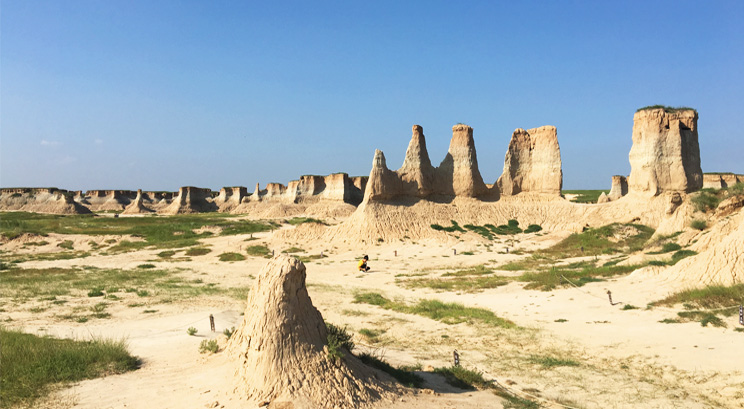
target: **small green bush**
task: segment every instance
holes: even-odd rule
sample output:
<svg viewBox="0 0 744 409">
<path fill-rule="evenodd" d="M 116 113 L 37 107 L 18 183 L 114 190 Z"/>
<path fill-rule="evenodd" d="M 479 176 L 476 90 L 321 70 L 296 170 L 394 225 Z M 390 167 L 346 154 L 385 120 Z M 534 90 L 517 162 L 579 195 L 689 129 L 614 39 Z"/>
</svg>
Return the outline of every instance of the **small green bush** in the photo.
<svg viewBox="0 0 744 409">
<path fill-rule="evenodd" d="M 255 246 L 250 246 L 246 248 L 246 253 L 251 256 L 264 257 L 271 257 L 271 250 L 267 247 L 264 245 L 253 245 Z"/>
<path fill-rule="evenodd" d="M 191 336 L 195 335 L 198 331 L 195 327 L 189 327 L 187 330 L 187 334 Z"/>
<path fill-rule="evenodd" d="M 65 249 L 72 250 L 74 249 L 73 244 L 74 243 L 70 240 L 66 240 L 58 244 L 58 247 Z"/>
<path fill-rule="evenodd" d="M 402 367 L 398 368 L 393 367 L 382 359 L 374 356 L 368 353 L 364 353 L 357 356 L 363 363 L 367 365 L 383 371 L 391 375 L 399 382 L 405 386 L 409 387 L 418 388 L 423 384 L 424 380 L 418 375 L 414 373 L 411 369 Z"/>
<path fill-rule="evenodd" d="M 219 347 L 217 341 L 214 339 L 210 339 L 208 340 L 206 339 L 201 341 L 199 348 L 199 352 L 202 353 L 208 353 L 206 352 L 216 353 L 219 351 Z M 194 334 L 189 334 L 192 335 Z"/>
<path fill-rule="evenodd" d="M 707 212 L 716 209 L 721 200 L 721 199 L 717 197 L 715 191 L 708 189 L 703 189 L 692 196 L 691 201 L 697 211 L 703 212 Z"/>
<path fill-rule="evenodd" d="M 229 340 L 236 330 L 234 326 L 230 329 L 227 329 L 227 328 L 223 330 L 223 333 Z"/>
<path fill-rule="evenodd" d="M 152 269 L 156 267 L 155 265 L 151 264 L 141 264 L 137 266 L 137 268 L 142 269 Z"/>
<path fill-rule="evenodd" d="M 188 249 L 185 253 L 186 256 L 200 256 L 205 255 L 211 252 L 211 249 L 204 247 L 193 247 Z"/>
<path fill-rule="evenodd" d="M 327 332 L 328 354 L 328 358 L 331 360 L 339 359 L 344 356 L 343 349 L 350 353 L 354 349 L 355 345 L 351 339 L 352 335 L 347 332 L 346 327 L 342 328 L 330 323 L 326 323 Z"/>
<path fill-rule="evenodd" d="M 87 293 L 88 297 L 99 297 L 104 296 L 103 288 L 101 287 L 96 287 L 92 289 Z"/>
<path fill-rule="evenodd" d="M 701 231 L 706 229 L 707 227 L 707 222 L 704 220 L 694 220 L 690 223 L 690 227 Z"/>
<path fill-rule="evenodd" d="M 219 255 L 219 260 L 224 262 L 228 262 L 241 261 L 247 259 L 242 254 L 238 253 L 231 252 L 227 252 Z"/>
<path fill-rule="evenodd" d="M 529 233 L 538 232 L 542 230 L 542 228 L 540 225 L 534 224 L 530 224 L 527 229 L 524 230 L 524 233 Z"/>
<path fill-rule="evenodd" d="M 477 388 L 481 388 L 485 389 L 491 387 L 492 383 L 488 381 L 483 377 L 483 373 L 479 371 L 466 369 L 461 366 L 452 366 L 450 367 L 445 367 L 435 368 L 434 372 L 444 376 L 446 381 L 451 385 L 458 388 L 468 390 L 474 390 Z"/>
</svg>

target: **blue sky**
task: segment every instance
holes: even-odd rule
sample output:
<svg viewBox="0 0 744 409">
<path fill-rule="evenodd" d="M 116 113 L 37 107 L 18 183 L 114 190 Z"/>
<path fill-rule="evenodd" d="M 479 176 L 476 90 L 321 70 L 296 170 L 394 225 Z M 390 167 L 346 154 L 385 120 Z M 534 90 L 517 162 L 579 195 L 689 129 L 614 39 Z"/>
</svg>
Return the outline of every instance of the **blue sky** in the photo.
<svg viewBox="0 0 744 409">
<path fill-rule="evenodd" d="M 744 109 L 744 2 L 640 1 L 617 2 L 593 1 L 423 1 L 277 2 L 203 1 L 1 1 L 0 8 L 0 184 L 4 186 L 54 186 L 67 189 L 142 189 L 174 190 L 183 185 L 206 187 L 285 183 L 304 174 L 369 174 L 375 148 L 385 151 L 389 168 L 400 167 L 414 124 L 423 125 L 432 162 L 438 164 L 446 153 L 453 125 L 460 122 L 473 126 L 481 173 L 487 183 L 493 183 L 501 173 L 509 139 L 514 129 L 556 125 L 564 170 L 564 189 L 609 188 L 611 174 L 628 174 L 633 112 L 641 106 L 659 104 L 697 108 L 703 171 L 744 171 L 744 139 L 741 120 Z"/>
</svg>

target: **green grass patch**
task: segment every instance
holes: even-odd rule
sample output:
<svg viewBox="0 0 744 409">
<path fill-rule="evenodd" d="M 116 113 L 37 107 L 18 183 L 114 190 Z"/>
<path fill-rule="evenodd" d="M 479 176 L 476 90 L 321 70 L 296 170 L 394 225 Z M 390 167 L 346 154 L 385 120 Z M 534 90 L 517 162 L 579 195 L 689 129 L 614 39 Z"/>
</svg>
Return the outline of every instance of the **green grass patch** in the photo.
<svg viewBox="0 0 744 409">
<path fill-rule="evenodd" d="M 550 368 L 564 366 L 568 366 L 573 367 L 578 366 L 581 364 L 575 360 L 563 358 L 558 358 L 550 356 L 543 356 L 533 355 L 528 358 L 528 361 L 534 364 L 538 364 L 544 368 Z"/>
<path fill-rule="evenodd" d="M 626 224 L 614 223 L 597 228 L 589 228 L 580 233 L 575 233 L 548 249 L 540 250 L 535 254 L 563 258 L 580 256 L 635 252 L 642 249 L 644 244 L 650 239 L 654 232 L 652 228 L 638 224 Z"/>
<path fill-rule="evenodd" d="M 212 251 L 210 249 L 206 247 L 192 247 L 187 250 L 186 249 L 185 255 L 188 256 L 200 256 L 208 254 Z"/>
<path fill-rule="evenodd" d="M 643 266 L 640 265 L 628 265 L 620 266 L 616 265 L 596 267 L 592 262 L 578 262 L 562 266 L 558 266 L 545 270 L 537 272 L 528 272 L 517 278 L 518 281 L 527 282 L 525 289 L 538 289 L 544 291 L 549 291 L 558 288 L 571 286 L 571 283 L 579 287 L 591 282 L 595 282 L 602 281 L 607 278 L 629 273 Z"/>
<path fill-rule="evenodd" d="M 296 226 L 302 224 L 309 223 L 313 223 L 317 224 L 326 225 L 327 224 L 323 221 L 319 219 L 312 218 L 306 217 L 295 217 L 286 221 L 288 224 Z"/>
<path fill-rule="evenodd" d="M 436 300 L 419 300 L 415 305 L 410 305 L 400 302 L 390 300 L 378 293 L 368 292 L 356 293 L 354 299 L 354 303 L 364 303 L 379 306 L 386 309 L 404 313 L 420 315 L 426 317 L 449 324 L 456 324 L 465 322 L 470 323 L 480 323 L 493 326 L 505 328 L 517 328 L 516 324 L 508 320 L 496 316 L 492 311 L 481 308 L 466 307 L 458 303 L 446 303 Z"/>
<path fill-rule="evenodd" d="M 422 386 L 424 382 L 423 378 L 406 368 L 395 368 L 383 360 L 368 353 L 363 353 L 356 356 L 363 362 L 363 363 L 374 368 L 378 369 L 391 375 L 400 383 L 407 387 L 418 388 Z"/>
<path fill-rule="evenodd" d="M 53 385 L 60 383 L 65 384 L 112 374 L 135 370 L 140 362 L 128 352 L 126 344 L 123 340 L 96 339 L 92 341 L 78 341 L 38 336 L 0 327 L 2 366 L 3 375 L 0 379 L 0 400 L 5 408 L 23 405 L 33 406 L 34 401 L 48 393 Z"/>
<path fill-rule="evenodd" d="M 153 264 L 141 264 L 137 266 L 137 268 L 142 269 L 153 269 L 157 267 Z"/>
<path fill-rule="evenodd" d="M 474 370 L 470 370 L 460 366 L 453 366 L 449 367 L 445 367 L 435 368 L 434 372 L 443 376 L 448 383 L 453 386 L 461 389 L 470 390 L 474 390 L 478 388 L 483 389 L 487 389 L 492 387 L 492 382 L 485 379 L 482 372 Z"/>
<path fill-rule="evenodd" d="M 609 194 L 609 190 L 562 190 L 562 195 L 570 194 L 573 195 L 578 195 L 569 201 L 579 203 L 597 203 L 599 197 L 602 193 Z"/>
<path fill-rule="evenodd" d="M 661 300 L 656 301 L 649 304 L 651 306 L 672 306 L 680 304 L 688 304 L 694 308 L 705 309 L 713 309 L 744 304 L 744 284 L 737 284 L 732 286 L 708 286 L 703 288 L 687 290 L 673 294 Z"/>
<path fill-rule="evenodd" d="M 440 224 L 434 224 L 430 225 L 431 228 L 435 230 L 449 232 L 466 232 L 455 220 L 451 220 L 451 226 L 447 226 L 447 227 L 439 225 Z"/>
<path fill-rule="evenodd" d="M 470 276 L 485 275 L 492 274 L 494 271 L 488 268 L 481 264 L 465 269 L 458 270 L 453 272 L 449 272 L 442 274 L 442 277 L 453 277 Z"/>
<path fill-rule="evenodd" d="M 681 250 L 681 246 L 679 244 L 671 242 L 667 242 L 669 243 L 664 243 L 661 250 L 654 252 L 650 252 L 646 254 L 653 254 L 651 255 L 659 254 L 670 253 L 669 252 Z"/>
<path fill-rule="evenodd" d="M 498 276 L 461 276 L 450 278 L 425 278 L 403 279 L 396 280 L 396 282 L 408 288 L 419 288 L 424 287 L 442 291 L 463 291 L 468 292 L 481 291 L 487 289 L 496 288 L 508 284 L 510 280 L 506 278 Z"/>
<path fill-rule="evenodd" d="M 360 335 L 364 337 L 368 341 L 372 343 L 376 343 L 380 342 L 380 338 L 386 331 L 382 329 L 371 329 L 363 328 L 358 331 Z"/>
<path fill-rule="evenodd" d="M 255 246 L 250 246 L 246 248 L 246 253 L 251 256 L 258 257 L 271 257 L 271 251 L 269 248 L 264 245 L 253 245 Z"/>
<path fill-rule="evenodd" d="M 297 253 L 301 253 L 305 252 L 305 250 L 297 247 L 291 247 L 282 251 L 282 253 L 286 254 Z"/>
<path fill-rule="evenodd" d="M 246 259 L 247 258 L 243 255 L 239 253 L 231 252 L 227 252 L 219 255 L 219 260 L 225 262 L 229 262 L 242 261 Z"/>
<path fill-rule="evenodd" d="M 210 236 L 212 233 L 206 232 L 198 234 L 194 231 L 207 226 L 215 226 L 221 228 L 221 235 L 245 234 L 270 230 L 274 226 L 268 223 L 236 219 L 230 215 L 219 213 L 206 213 L 187 215 L 122 218 L 105 217 L 93 215 L 52 215 L 23 212 L 5 212 L 0 215 L 0 234 L 8 236 L 16 236 L 23 233 L 40 234 L 56 233 L 64 234 L 111 235 L 130 235 L 143 238 L 143 242 L 129 242 L 115 246 L 107 251 L 112 252 L 129 251 L 151 246 L 158 248 L 178 248 L 192 246 L 198 244 L 198 239 Z"/>
<path fill-rule="evenodd" d="M 642 110 L 662 109 L 667 113 L 674 113 L 679 111 L 683 111 L 690 110 L 696 112 L 697 112 L 696 109 L 688 107 L 674 107 L 662 105 L 651 105 L 649 106 L 645 106 L 638 109 L 637 108 L 636 112 L 644 111 Z"/>
<path fill-rule="evenodd" d="M 107 288 L 111 290 L 126 289 L 126 293 L 134 293 L 143 298 L 152 294 L 166 296 L 172 299 L 192 298 L 202 295 L 225 294 L 232 295 L 233 289 L 222 288 L 212 284 L 195 283 L 179 276 L 178 271 L 151 269 L 100 269 L 87 267 L 85 268 L 51 268 L 33 269 L 11 268 L 0 273 L 0 298 L 6 298 L 21 302 L 42 297 L 89 294 L 90 297 L 101 297 L 115 291 L 103 291 Z"/>
</svg>

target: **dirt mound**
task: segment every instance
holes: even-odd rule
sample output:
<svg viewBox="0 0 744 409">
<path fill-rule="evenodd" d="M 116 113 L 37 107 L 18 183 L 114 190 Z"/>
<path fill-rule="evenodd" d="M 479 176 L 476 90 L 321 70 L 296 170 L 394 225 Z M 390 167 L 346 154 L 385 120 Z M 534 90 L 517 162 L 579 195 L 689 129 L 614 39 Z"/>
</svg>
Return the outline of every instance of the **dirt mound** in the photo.
<svg viewBox="0 0 744 409">
<path fill-rule="evenodd" d="M 579 232 L 586 227 L 597 227 L 616 222 L 623 223 L 638 223 L 658 228 L 667 235 L 683 229 L 689 224 L 692 211 L 687 200 L 670 214 L 666 213 L 671 199 L 669 193 L 652 198 L 629 195 L 618 200 L 599 205 L 573 203 L 555 195 L 524 192 L 514 196 L 504 196 L 497 202 L 484 202 L 476 198 L 460 197 L 438 201 L 413 198 L 399 198 L 394 201 L 364 201 L 350 217 L 338 225 L 329 227 L 321 231 L 285 231 L 279 236 L 288 240 L 315 240 L 320 239 L 337 243 L 376 243 L 380 241 L 434 239 L 447 242 L 451 236 L 431 226 L 437 224 L 444 227 L 451 226 L 453 219 L 461 226 L 468 224 L 483 226 L 487 224 L 500 225 L 515 218 L 524 229 L 530 224 L 537 224 L 549 231 L 566 231 Z"/>
<path fill-rule="evenodd" d="M 735 214 L 720 220 L 711 227 L 709 231 L 701 233 L 699 239 L 689 248 L 699 254 L 683 259 L 671 267 L 645 271 L 641 274 L 657 276 L 677 287 L 697 287 L 716 284 L 721 285 L 730 285 L 744 282 L 744 213 L 740 211 Z"/>
<path fill-rule="evenodd" d="M 373 403 L 393 396 L 399 389 L 387 375 L 367 367 L 346 350 L 342 358 L 333 358 L 328 354 L 326 325 L 321 314 L 313 305 L 305 286 L 306 272 L 304 264 L 297 259 L 280 255 L 271 260 L 261 269 L 248 297 L 244 320 L 228 342 L 227 351 L 234 356 L 239 365 L 236 371 L 237 392 L 257 402 L 270 401 L 270 407 L 295 408 L 354 408 L 368 406 Z"/>
</svg>

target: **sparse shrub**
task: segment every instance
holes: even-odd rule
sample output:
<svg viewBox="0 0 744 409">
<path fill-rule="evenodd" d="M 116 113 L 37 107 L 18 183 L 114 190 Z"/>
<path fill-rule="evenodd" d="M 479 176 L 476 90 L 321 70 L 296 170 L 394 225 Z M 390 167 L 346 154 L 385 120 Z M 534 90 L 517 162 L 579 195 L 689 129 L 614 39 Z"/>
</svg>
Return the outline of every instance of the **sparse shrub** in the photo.
<svg viewBox="0 0 744 409">
<path fill-rule="evenodd" d="M 245 256 L 239 253 L 230 252 L 226 252 L 219 255 L 219 260 L 222 261 L 229 262 L 240 261 L 245 260 Z"/>
<path fill-rule="evenodd" d="M 622 309 L 623 310 L 632 310 L 637 309 L 639 308 L 630 304 L 625 304 Z"/>
<path fill-rule="evenodd" d="M 152 269 L 156 267 L 155 265 L 151 264 L 141 264 L 137 266 L 137 268 L 142 269 Z"/>
<path fill-rule="evenodd" d="M 701 231 L 706 229 L 707 227 L 707 222 L 704 220 L 694 220 L 690 223 L 690 227 Z"/>
<path fill-rule="evenodd" d="M 697 211 L 703 212 L 707 212 L 713 210 L 717 207 L 721 200 L 717 197 L 716 192 L 710 189 L 703 189 L 692 196 L 691 201 Z"/>
<path fill-rule="evenodd" d="M 99 297 L 104 296 L 103 288 L 101 287 L 96 287 L 92 289 L 87 293 L 88 297 Z"/>
<path fill-rule="evenodd" d="M 167 251 L 163 251 L 157 254 L 159 258 L 171 258 L 174 254 L 175 256 L 175 251 L 169 250 Z"/>
<path fill-rule="evenodd" d="M 460 389 L 473 390 L 477 388 L 490 388 L 492 383 L 485 379 L 482 372 L 473 370 L 466 369 L 461 366 L 453 366 L 449 367 L 444 367 L 436 368 L 434 372 L 444 376 L 447 383 Z"/>
<path fill-rule="evenodd" d="M 236 330 L 234 326 L 230 329 L 227 329 L 227 328 L 223 330 L 223 333 L 229 340 Z"/>
<path fill-rule="evenodd" d="M 344 357 L 343 349 L 350 353 L 355 347 L 354 343 L 351 339 L 352 335 L 347 332 L 345 327 L 342 328 L 330 323 L 326 323 L 327 331 L 328 353 L 328 359 L 333 360 Z"/>
<path fill-rule="evenodd" d="M 142 297 L 144 297 L 149 296 L 149 292 L 146 290 L 137 290 L 136 292 L 137 296 Z"/>
<path fill-rule="evenodd" d="M 542 230 L 542 228 L 540 225 L 534 224 L 530 224 L 527 229 L 524 230 L 524 233 L 529 233 L 538 232 Z"/>
<path fill-rule="evenodd" d="M 363 353 L 357 356 L 363 363 L 367 365 L 383 371 L 391 375 L 399 382 L 405 386 L 417 388 L 423 384 L 424 380 L 418 375 L 413 372 L 414 368 L 401 367 L 395 368 L 381 358 L 376 357 L 368 353 Z"/>
<path fill-rule="evenodd" d="M 246 253 L 251 256 L 264 257 L 271 257 L 271 250 L 267 247 L 264 245 L 253 245 L 255 246 L 250 246 L 246 248 Z"/>
<path fill-rule="evenodd" d="M 187 334 L 191 336 L 193 336 L 199 331 L 194 327 L 189 327 L 187 330 Z"/>
<path fill-rule="evenodd" d="M 185 253 L 186 256 L 198 256 L 205 255 L 211 252 L 211 249 L 204 247 L 193 247 L 188 249 Z"/>
<path fill-rule="evenodd" d="M 209 340 L 206 339 L 201 341 L 199 348 L 199 352 L 202 353 L 208 353 L 206 352 L 216 353 L 219 351 L 219 347 L 217 341 L 213 339 L 209 339 Z M 189 334 L 192 335 L 194 334 Z"/>
<path fill-rule="evenodd" d="M 74 250 L 73 243 L 71 240 L 66 240 L 58 244 L 58 247 L 69 250 Z"/>
<path fill-rule="evenodd" d="M 106 312 L 105 311 L 108 305 L 108 304 L 101 302 L 103 303 L 98 303 L 91 307 L 91 311 L 93 312 L 93 316 L 96 318 L 109 318 L 110 314 Z"/>
<path fill-rule="evenodd" d="M 664 253 L 681 250 L 681 246 L 680 245 L 676 243 L 671 242 L 669 243 L 665 243 L 662 248 L 661 252 Z"/>
</svg>

